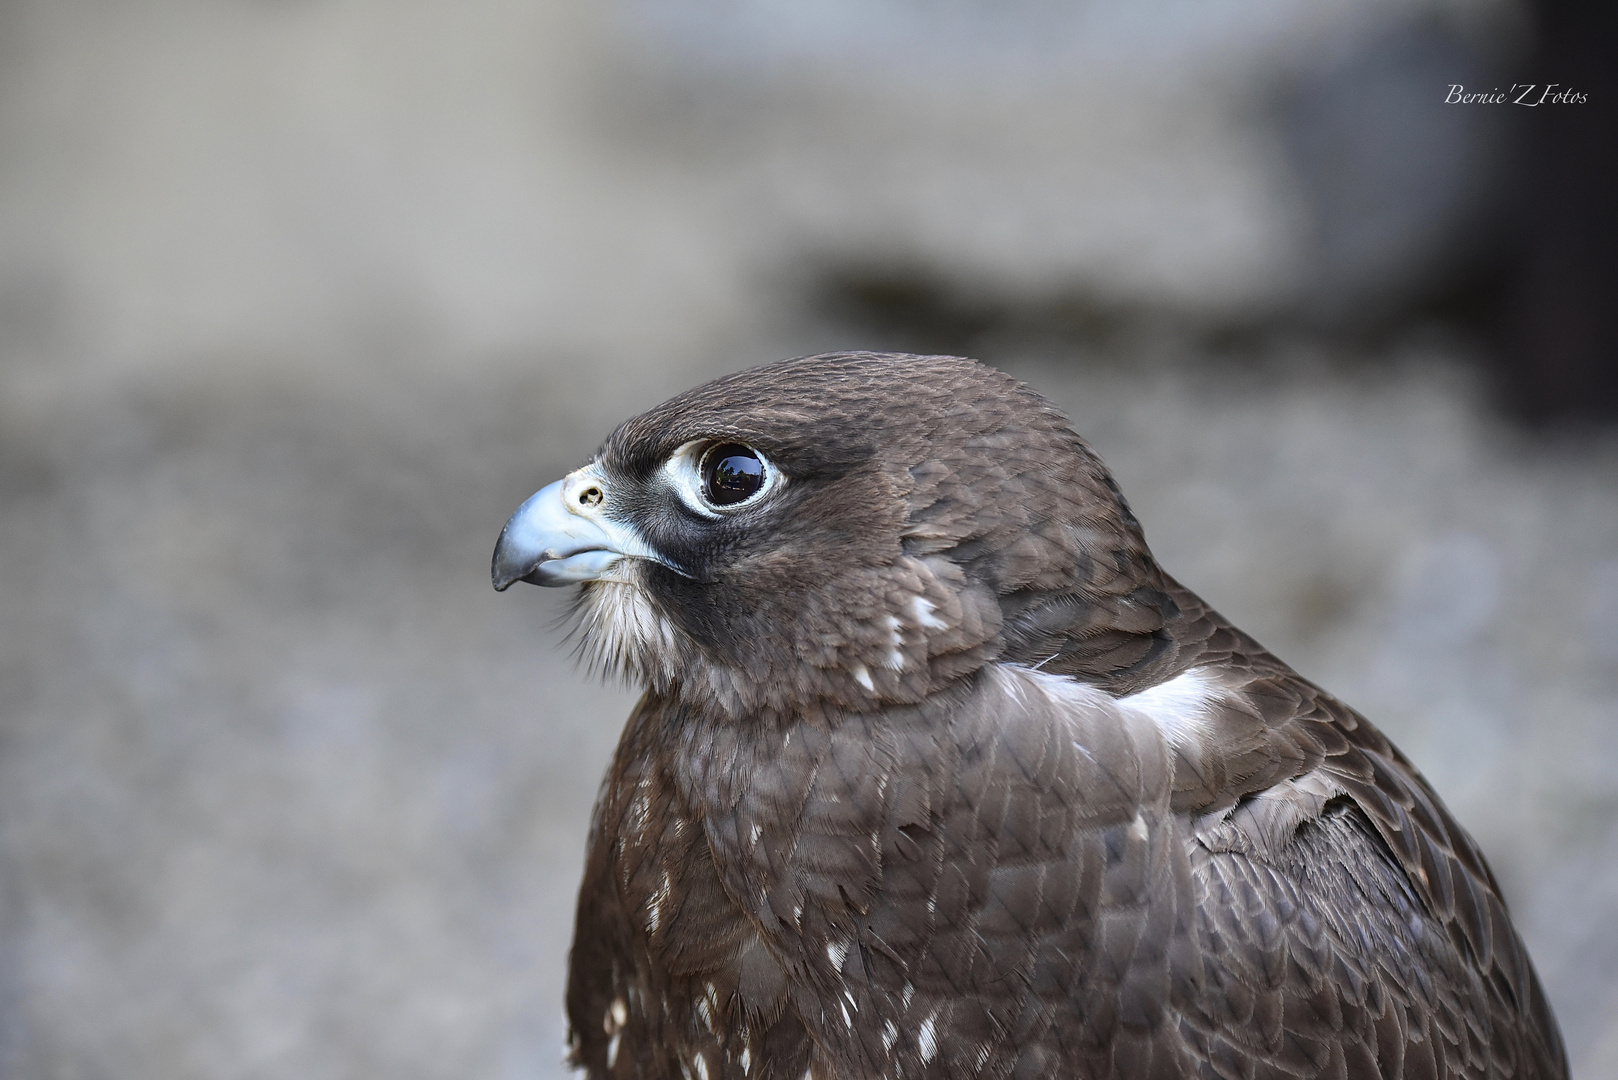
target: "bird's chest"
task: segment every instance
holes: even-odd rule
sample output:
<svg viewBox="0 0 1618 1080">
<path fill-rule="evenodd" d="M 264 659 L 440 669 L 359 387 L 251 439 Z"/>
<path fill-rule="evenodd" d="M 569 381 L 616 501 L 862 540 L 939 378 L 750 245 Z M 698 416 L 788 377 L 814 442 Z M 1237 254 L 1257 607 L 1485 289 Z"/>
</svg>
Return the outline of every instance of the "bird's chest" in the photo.
<svg viewBox="0 0 1618 1080">
<path fill-rule="evenodd" d="M 744 1062 L 764 1053 L 758 1041 L 783 1020 L 794 979 L 797 932 L 764 913 L 780 869 L 768 856 L 750 860 L 745 853 L 768 848 L 765 826 L 736 808 L 693 797 L 691 776 L 678 773 L 679 759 L 665 756 L 624 797 L 613 802 L 602 840 L 607 841 L 622 923 L 634 943 L 615 965 L 613 999 L 622 1001 L 630 1031 L 642 1024 L 652 1042 L 675 1050 L 681 1059 L 710 1061 L 703 1074 L 724 1075 L 720 1062 Z M 800 1046 L 791 1039 L 771 1053 L 788 1053 L 801 1075 Z M 739 831 L 743 846 L 733 844 Z"/>
<path fill-rule="evenodd" d="M 881 861 L 881 821 L 890 808 L 891 789 L 868 746 L 850 736 L 800 725 L 767 733 L 721 731 L 689 735 L 649 768 L 619 811 L 613 857 L 622 895 L 643 938 L 648 959 L 659 970 L 733 984 L 743 998 L 775 999 L 782 991 L 783 980 L 835 976 L 826 966 L 838 964 L 847 950 L 848 927 L 839 926 L 875 887 Z"/>
<path fill-rule="evenodd" d="M 748 927 L 745 913 L 725 887 L 709 841 L 704 815 L 682 796 L 675 776 L 657 769 L 637 784 L 630 798 L 620 801 L 610 825 L 610 857 L 620 902 L 653 973 L 711 976 L 730 964 Z"/>
</svg>

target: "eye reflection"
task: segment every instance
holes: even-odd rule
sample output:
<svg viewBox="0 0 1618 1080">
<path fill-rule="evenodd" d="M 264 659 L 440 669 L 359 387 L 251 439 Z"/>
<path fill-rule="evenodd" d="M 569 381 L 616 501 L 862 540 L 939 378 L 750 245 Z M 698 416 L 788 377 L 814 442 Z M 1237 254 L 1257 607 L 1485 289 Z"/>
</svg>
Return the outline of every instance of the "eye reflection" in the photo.
<svg viewBox="0 0 1618 1080">
<path fill-rule="evenodd" d="M 742 444 L 723 444 L 713 448 L 705 455 L 702 473 L 705 498 L 714 505 L 723 506 L 735 505 L 752 497 L 763 487 L 765 479 L 763 463 L 754 451 Z"/>
</svg>

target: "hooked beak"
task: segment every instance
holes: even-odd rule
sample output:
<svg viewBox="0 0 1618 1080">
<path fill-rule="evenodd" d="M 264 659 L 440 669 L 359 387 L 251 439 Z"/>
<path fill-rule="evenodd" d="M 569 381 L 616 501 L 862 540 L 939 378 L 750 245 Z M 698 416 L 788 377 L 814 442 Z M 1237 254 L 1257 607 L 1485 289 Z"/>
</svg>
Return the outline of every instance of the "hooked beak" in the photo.
<svg viewBox="0 0 1618 1080">
<path fill-rule="evenodd" d="M 592 464 L 540 490 L 524 502 L 505 524 L 493 554 L 491 571 L 494 588 L 501 592 L 520 579 L 541 586 L 558 586 L 600 579 L 624 557 L 644 557 L 644 543 L 627 527 L 605 517 L 608 487 Z"/>
</svg>

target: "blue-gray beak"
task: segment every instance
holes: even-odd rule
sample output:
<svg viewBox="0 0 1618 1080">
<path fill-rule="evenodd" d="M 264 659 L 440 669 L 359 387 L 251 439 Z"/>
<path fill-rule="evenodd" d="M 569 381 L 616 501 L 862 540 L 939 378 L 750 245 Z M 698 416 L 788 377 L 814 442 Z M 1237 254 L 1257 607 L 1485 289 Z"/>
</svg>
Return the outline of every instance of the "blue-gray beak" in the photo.
<svg viewBox="0 0 1618 1080">
<path fill-rule="evenodd" d="M 601 579 L 624 557 L 649 557 L 649 553 L 634 531 L 607 517 L 608 486 L 593 464 L 545 487 L 525 501 L 505 524 L 494 551 L 491 570 L 494 588 L 500 592 L 519 580 L 547 587 Z"/>
</svg>

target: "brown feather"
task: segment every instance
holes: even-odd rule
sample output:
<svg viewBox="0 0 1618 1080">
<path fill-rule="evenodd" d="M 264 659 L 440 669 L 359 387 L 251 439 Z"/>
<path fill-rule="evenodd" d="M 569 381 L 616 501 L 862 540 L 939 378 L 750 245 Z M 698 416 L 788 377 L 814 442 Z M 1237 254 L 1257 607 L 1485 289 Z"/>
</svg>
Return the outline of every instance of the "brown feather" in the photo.
<svg viewBox="0 0 1618 1080">
<path fill-rule="evenodd" d="M 574 1061 L 594 1077 L 686 1078 L 1063 1077 L 1290 1077 L 1562 1080 L 1568 1071 L 1553 1017 L 1481 853 L 1417 772 L 1369 722 L 1288 668 L 1156 566 L 1130 508 L 1098 459 L 1044 400 L 996 371 L 953 358 L 844 354 L 785 362 L 716 380 L 624 424 L 597 456 L 615 491 L 630 491 L 621 514 L 680 571 L 647 561 L 630 582 L 583 586 L 581 634 L 615 635 L 598 656 L 646 685 L 599 797 L 581 892 L 568 995 Z M 743 443 L 762 451 L 786 476 L 778 495 L 755 510 L 705 523 L 680 514 L 656 478 L 670 453 L 696 439 Z M 1199 693 L 1194 705 L 1163 704 L 1174 687 Z"/>
</svg>

